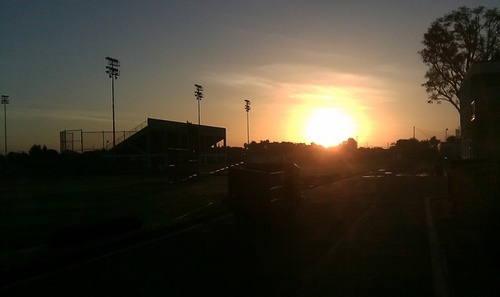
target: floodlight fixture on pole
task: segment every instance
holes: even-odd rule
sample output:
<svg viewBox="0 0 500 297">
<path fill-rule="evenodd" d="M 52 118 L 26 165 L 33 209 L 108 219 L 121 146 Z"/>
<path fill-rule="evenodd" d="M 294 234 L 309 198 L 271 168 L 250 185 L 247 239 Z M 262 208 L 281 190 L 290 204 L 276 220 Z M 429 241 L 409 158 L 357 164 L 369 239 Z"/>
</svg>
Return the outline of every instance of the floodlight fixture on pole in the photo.
<svg viewBox="0 0 500 297">
<path fill-rule="evenodd" d="M 201 123 L 200 118 L 200 102 L 203 97 L 203 87 L 200 85 L 199 84 L 195 84 L 195 89 L 196 87 L 195 93 L 195 97 L 198 102 L 198 125 L 202 124 Z"/>
<path fill-rule="evenodd" d="M 4 140 L 5 156 L 7 156 L 8 147 L 7 146 L 7 129 L 6 110 L 6 105 L 9 104 L 9 96 L 5 95 L 1 95 L 1 104 L 5 105 L 4 106 L 4 133 Z"/>
<path fill-rule="evenodd" d="M 113 130 L 113 146 L 114 148 L 116 143 L 115 130 L 115 122 L 114 91 L 114 81 L 120 74 L 118 67 L 120 67 L 120 63 L 119 60 L 110 57 L 106 57 L 108 64 L 106 67 L 106 71 L 111 79 L 112 83 L 112 108 Z"/>
<path fill-rule="evenodd" d="M 251 109 L 250 104 L 251 106 L 251 101 L 245 99 L 245 108 L 247 115 L 247 145 L 251 144 L 250 143 L 249 138 L 249 112 Z"/>
</svg>

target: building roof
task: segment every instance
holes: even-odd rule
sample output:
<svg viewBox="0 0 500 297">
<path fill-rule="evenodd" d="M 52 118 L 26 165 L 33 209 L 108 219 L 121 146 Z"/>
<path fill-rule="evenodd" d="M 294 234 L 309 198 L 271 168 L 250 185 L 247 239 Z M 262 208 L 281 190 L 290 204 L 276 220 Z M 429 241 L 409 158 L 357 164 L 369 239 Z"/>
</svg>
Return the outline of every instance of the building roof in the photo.
<svg viewBox="0 0 500 297">
<path fill-rule="evenodd" d="M 185 122 L 179 122 L 173 121 L 148 118 L 147 121 L 147 127 L 152 130 L 170 130 L 183 132 L 190 128 L 195 128 L 199 129 L 199 133 L 203 135 L 210 134 L 216 134 L 225 137 L 226 128 L 211 126 L 203 125 L 199 125 L 188 122 L 184 123 Z"/>
<path fill-rule="evenodd" d="M 476 62 L 472 64 L 467 72 L 465 77 L 462 83 L 459 91 L 457 95 L 461 100 L 474 95 L 478 88 L 500 88 L 500 62 L 488 61 L 483 62 Z"/>
</svg>

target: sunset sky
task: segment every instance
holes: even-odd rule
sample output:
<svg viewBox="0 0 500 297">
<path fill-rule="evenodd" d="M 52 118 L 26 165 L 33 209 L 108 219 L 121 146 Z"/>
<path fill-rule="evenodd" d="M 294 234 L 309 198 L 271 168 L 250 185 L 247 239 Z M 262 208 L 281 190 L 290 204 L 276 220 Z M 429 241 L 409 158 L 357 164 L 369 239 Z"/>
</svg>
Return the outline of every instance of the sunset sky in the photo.
<svg viewBox="0 0 500 297">
<path fill-rule="evenodd" d="M 197 123 L 197 103 L 194 96 L 194 84 L 204 85 L 204 97 L 201 103 L 201 124 L 227 128 L 227 145 L 242 146 L 247 140 L 244 100 L 251 100 L 250 123 L 250 140 L 288 141 L 306 143 L 335 144 L 350 137 L 357 139 L 360 146 L 383 147 L 399 139 L 412 137 L 414 125 L 417 139 L 444 138 L 446 128 L 451 135 L 459 125 L 458 112 L 449 104 L 428 104 L 423 84 L 426 68 L 418 54 L 424 34 L 433 20 L 463 5 L 494 7 L 499 1 L 356 1 L 309 1 L 287 0 L 223 1 L 3 1 L 0 5 L 0 94 L 10 96 L 10 103 L 7 107 L 8 151 L 27 151 L 35 143 L 59 150 L 59 131 L 79 128 L 88 131 L 112 130 L 111 82 L 105 71 L 106 55 L 121 60 L 121 76 L 115 81 L 115 110 L 117 131 L 129 130 L 150 118 Z M 1 106 L 1 149 L 3 155 L 4 133 L 3 106 Z"/>
</svg>

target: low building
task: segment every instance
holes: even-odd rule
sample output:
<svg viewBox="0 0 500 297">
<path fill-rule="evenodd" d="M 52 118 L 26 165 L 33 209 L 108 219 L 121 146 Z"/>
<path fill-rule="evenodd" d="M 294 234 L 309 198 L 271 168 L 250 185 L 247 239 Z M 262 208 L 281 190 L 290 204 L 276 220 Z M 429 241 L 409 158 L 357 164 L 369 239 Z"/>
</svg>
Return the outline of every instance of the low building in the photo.
<svg viewBox="0 0 500 297">
<path fill-rule="evenodd" d="M 108 147 L 110 143 L 104 139 L 110 136 L 102 131 L 102 148 L 108 151 L 109 158 L 122 159 L 122 163 L 135 168 L 157 169 L 178 168 L 185 171 L 190 171 L 199 165 L 226 164 L 226 128 L 163 120 L 148 118 L 147 121 L 132 131 L 126 131 L 117 140 L 115 147 Z M 91 145 L 90 136 L 97 135 L 101 138 L 100 132 L 85 132 L 81 130 L 66 130 L 61 132 L 61 150 L 86 151 L 86 147 L 99 148 L 99 143 Z"/>
<path fill-rule="evenodd" d="M 461 113 L 460 117 L 461 131 L 461 154 L 463 159 L 498 159 L 500 156 L 500 62 L 490 62 L 480 62 L 472 64 L 468 71 L 459 91 L 460 105 Z"/>
</svg>

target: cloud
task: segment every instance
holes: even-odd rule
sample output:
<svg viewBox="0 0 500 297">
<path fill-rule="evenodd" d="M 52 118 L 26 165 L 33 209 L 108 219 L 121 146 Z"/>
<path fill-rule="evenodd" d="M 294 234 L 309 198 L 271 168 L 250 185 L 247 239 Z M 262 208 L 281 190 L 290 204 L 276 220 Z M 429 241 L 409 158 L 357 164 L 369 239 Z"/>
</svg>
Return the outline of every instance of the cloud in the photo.
<svg viewBox="0 0 500 297">
<path fill-rule="evenodd" d="M 250 88 L 252 93 L 266 99 L 266 106 L 271 107 L 284 104 L 295 105 L 312 104 L 361 110 L 376 109 L 399 100 L 398 96 L 387 80 L 379 76 L 340 71 L 335 68 L 297 64 L 275 63 L 249 69 L 242 73 L 234 72 L 230 74 L 222 75 L 213 74 L 210 78 L 211 82 L 241 90 Z M 387 68 L 388 71 L 394 68 Z"/>
<path fill-rule="evenodd" d="M 265 89 L 269 90 L 275 87 L 274 83 L 272 81 L 260 76 L 247 74 L 237 73 L 230 74 L 223 74 L 225 75 L 217 74 L 210 74 L 207 79 L 208 82 L 219 84 L 225 86 L 229 86 L 237 88 L 252 88 Z"/>
<path fill-rule="evenodd" d="M 111 116 L 98 111 L 78 110 L 74 110 L 68 109 L 64 110 L 60 110 L 32 109 L 23 109 L 19 108 L 11 113 L 19 118 L 28 118 L 32 119 L 34 118 L 54 120 L 57 121 L 72 121 L 109 122 Z"/>
</svg>

